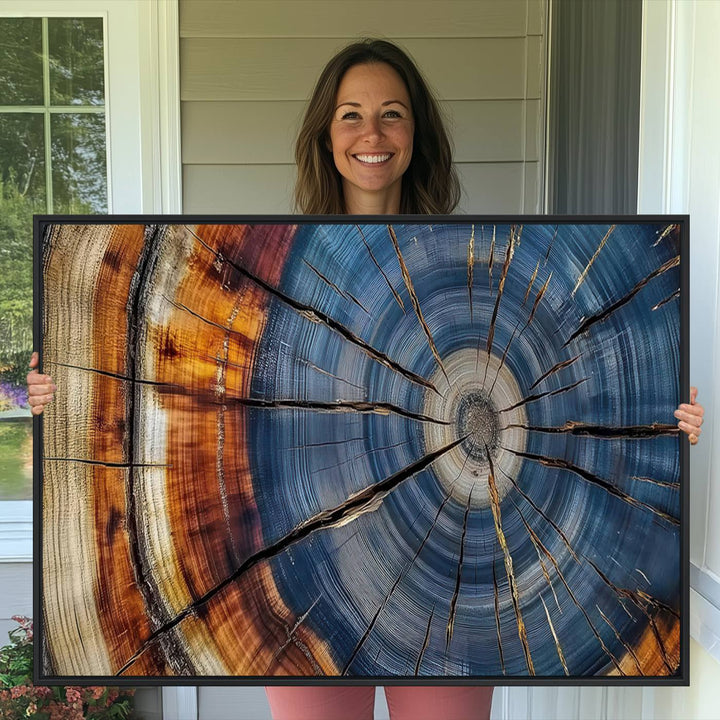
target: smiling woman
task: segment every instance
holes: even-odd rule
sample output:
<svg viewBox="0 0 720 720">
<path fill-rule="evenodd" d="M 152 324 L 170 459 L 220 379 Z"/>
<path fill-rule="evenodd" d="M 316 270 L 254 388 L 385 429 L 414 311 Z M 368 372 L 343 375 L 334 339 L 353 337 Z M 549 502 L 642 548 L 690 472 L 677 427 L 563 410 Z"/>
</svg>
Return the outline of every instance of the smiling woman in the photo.
<svg viewBox="0 0 720 720">
<path fill-rule="evenodd" d="M 390 214 L 448 214 L 454 210 L 460 200 L 460 185 L 452 160 L 451 146 L 437 102 L 417 67 L 398 46 L 384 40 L 370 40 L 349 45 L 334 56 L 322 71 L 309 102 L 297 141 L 295 156 L 298 171 L 295 195 L 296 209 L 305 214 L 383 213 Z M 380 193 L 388 202 L 378 202 Z"/>
<path fill-rule="evenodd" d="M 337 170 L 342 177 L 343 194 L 347 211 L 357 214 L 387 214 L 400 204 L 402 178 L 412 159 L 414 123 L 410 99 L 406 88 L 398 73 L 385 63 L 355 65 L 349 69 L 341 81 L 337 96 L 337 106 L 330 127 L 330 147 Z"/>
</svg>

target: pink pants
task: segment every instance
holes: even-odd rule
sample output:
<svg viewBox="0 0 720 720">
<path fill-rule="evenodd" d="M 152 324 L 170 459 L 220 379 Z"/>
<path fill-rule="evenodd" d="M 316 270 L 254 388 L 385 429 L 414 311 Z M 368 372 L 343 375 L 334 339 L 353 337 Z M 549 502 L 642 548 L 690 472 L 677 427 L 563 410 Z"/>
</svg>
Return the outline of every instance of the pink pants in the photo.
<svg viewBox="0 0 720 720">
<path fill-rule="evenodd" d="M 334 687 L 312 686 L 289 687 L 285 686 L 266 687 L 266 691 L 274 720 L 372 720 L 375 694 L 375 688 L 370 686 Z M 414 687 L 393 686 L 384 688 L 391 720 L 489 720 L 493 687 Z"/>
</svg>

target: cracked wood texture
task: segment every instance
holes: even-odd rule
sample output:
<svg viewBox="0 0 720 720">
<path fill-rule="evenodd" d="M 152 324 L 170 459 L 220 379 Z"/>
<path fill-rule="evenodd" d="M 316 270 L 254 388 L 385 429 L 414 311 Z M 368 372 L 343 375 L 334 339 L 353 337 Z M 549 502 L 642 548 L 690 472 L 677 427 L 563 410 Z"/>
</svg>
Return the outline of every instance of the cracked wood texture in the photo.
<svg viewBox="0 0 720 720">
<path fill-rule="evenodd" d="M 663 223 L 481 224 L 458 218 L 434 224 L 309 221 L 225 225 L 46 224 L 43 236 L 43 363 L 59 390 L 44 414 L 42 456 L 42 631 L 45 677 L 247 677 L 423 678 L 670 677 L 680 673 L 681 580 L 680 442 L 672 414 L 680 399 L 680 227 Z"/>
</svg>

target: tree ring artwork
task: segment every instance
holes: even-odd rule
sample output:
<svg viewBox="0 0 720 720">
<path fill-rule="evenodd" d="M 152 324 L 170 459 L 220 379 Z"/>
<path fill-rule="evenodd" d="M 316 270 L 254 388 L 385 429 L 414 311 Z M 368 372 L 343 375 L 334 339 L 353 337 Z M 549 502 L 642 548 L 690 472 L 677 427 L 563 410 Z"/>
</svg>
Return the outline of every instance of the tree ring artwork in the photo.
<svg viewBox="0 0 720 720">
<path fill-rule="evenodd" d="M 318 218 L 36 217 L 36 342 L 41 345 L 43 369 L 57 384 L 56 398 L 36 422 L 36 608 L 41 634 L 36 665 L 42 678 L 177 682 L 406 682 L 675 681 L 687 676 L 685 449 L 673 415 L 683 393 L 686 218 L 448 217 Z"/>
</svg>

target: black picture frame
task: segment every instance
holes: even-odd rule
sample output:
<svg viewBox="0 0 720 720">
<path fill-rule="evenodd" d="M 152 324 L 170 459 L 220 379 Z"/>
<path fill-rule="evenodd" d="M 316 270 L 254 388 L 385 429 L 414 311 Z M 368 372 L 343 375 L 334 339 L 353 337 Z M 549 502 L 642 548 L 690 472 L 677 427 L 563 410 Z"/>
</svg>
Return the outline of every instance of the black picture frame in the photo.
<svg viewBox="0 0 720 720">
<path fill-rule="evenodd" d="M 312 217 L 298 216 L 114 216 L 75 216 L 42 215 L 34 217 L 34 279 L 35 283 L 34 304 L 34 331 L 35 347 L 40 353 L 42 371 L 53 374 L 53 366 L 43 364 L 44 339 L 48 330 L 44 325 L 46 276 L 48 269 L 43 253 L 48 248 L 48 239 L 54 230 L 70 226 L 142 226 L 149 243 L 150 236 L 169 226 L 216 226 L 225 225 L 257 227 L 296 227 L 306 229 L 312 226 L 378 228 L 382 230 L 388 226 L 395 228 L 397 244 L 394 254 L 388 251 L 388 257 L 397 257 L 397 267 L 393 267 L 393 281 L 375 276 L 376 287 L 382 286 L 383 282 L 405 300 L 404 314 L 419 321 L 422 315 L 417 306 L 423 306 L 422 294 L 418 291 L 415 304 L 400 260 L 406 247 L 410 247 L 407 235 L 417 228 L 449 227 L 460 228 L 467 236 L 470 229 L 488 228 L 475 236 L 476 245 L 473 250 L 478 256 L 471 264 L 472 270 L 468 269 L 468 283 L 471 288 L 482 270 L 488 272 L 487 252 L 491 242 L 490 227 L 502 228 L 502 237 L 499 231 L 493 244 L 498 253 L 490 264 L 495 272 L 494 282 L 490 281 L 497 293 L 499 280 L 502 276 L 504 263 L 516 262 L 530 244 L 530 228 L 545 228 L 546 241 L 552 246 L 551 236 L 553 225 L 555 236 L 562 238 L 566 236 L 569 228 L 590 227 L 596 229 L 580 254 L 587 259 L 588 273 L 592 272 L 593 264 L 598 259 L 597 271 L 604 259 L 601 251 L 609 241 L 606 235 L 611 227 L 624 231 L 632 227 L 653 228 L 659 232 L 664 228 L 674 228 L 671 233 L 679 255 L 679 262 L 673 271 L 679 281 L 679 295 L 663 300 L 660 304 L 672 305 L 678 324 L 677 330 L 680 342 L 676 358 L 678 398 L 684 401 L 689 395 L 688 358 L 689 336 L 689 217 L 685 215 L 646 215 L 613 217 L 597 216 L 491 216 L 381 216 L 377 217 L 327 216 Z M 669 675 L 580 675 L 548 674 L 540 675 L 495 673 L 488 675 L 449 676 L 437 675 L 338 675 L 331 677 L 322 676 L 182 674 L 183 663 L 178 660 L 174 675 L 124 675 L 97 673 L 79 674 L 56 672 L 49 661 L 53 639 L 48 636 L 49 632 L 44 605 L 45 593 L 48 586 L 43 553 L 53 536 L 48 527 L 47 507 L 43 495 L 44 482 L 43 469 L 48 457 L 44 450 L 46 439 L 42 427 L 47 420 L 37 416 L 34 420 L 34 600 L 34 612 L 39 640 L 35 645 L 35 681 L 44 684 L 82 684 L 145 685 L 238 685 L 308 684 L 375 685 L 432 685 L 484 684 L 489 685 L 555 685 L 560 684 L 583 685 L 689 685 L 689 469 L 687 439 L 678 435 L 677 464 L 679 476 L 677 526 L 676 534 L 678 543 L 676 564 L 679 575 L 677 592 L 679 645 L 676 669 Z M 359 308 L 358 313 L 368 314 L 368 308 L 363 307 L 364 298 L 344 289 L 320 268 L 312 266 L 309 271 L 315 277 L 322 292 L 314 290 L 316 297 L 331 298 L 336 302 Z M 536 310 L 544 298 L 540 292 L 551 270 L 541 266 L 545 251 L 550 254 L 546 244 L 536 255 L 539 269 L 531 281 L 532 267 L 521 275 L 529 282 L 522 306 L 526 315 L 532 312 L 534 300 Z M 341 322 L 320 307 L 313 306 L 318 312 L 315 317 L 308 319 L 308 309 L 312 304 L 305 297 L 297 301 L 291 312 L 304 317 L 303 322 L 319 323 L 337 336 Z M 266 293 L 270 289 L 278 291 L 275 298 L 288 305 L 288 298 L 293 299 L 285 290 L 285 286 L 273 288 L 266 278 L 255 277 L 251 280 Z M 376 365 L 388 368 L 387 358 L 392 361 L 389 373 L 396 372 L 395 361 L 386 354 L 372 358 Z M 359 406 L 356 398 L 354 407 L 344 407 L 345 415 L 355 412 L 362 413 L 364 417 L 373 412 Z M 618 299 L 609 292 L 604 307 L 599 300 L 602 312 L 613 308 Z M 417 322 L 417 330 L 426 340 L 433 335 L 432 322 L 424 332 L 422 322 Z M 638 279 L 630 272 L 624 290 L 625 294 L 634 290 Z M 468 513 L 476 511 L 492 519 L 492 509 L 470 508 L 471 496 L 468 500 Z M 292 256 L 299 266 L 303 261 L 307 267 L 311 265 L 301 251 Z M 228 261 L 228 253 L 219 254 L 215 248 L 216 260 L 220 257 L 221 265 Z M 123 264 L 121 260 L 104 255 L 103 262 Z M 435 354 L 432 343 L 428 342 L 421 352 Z M 183 618 L 197 617 L 198 607 L 193 607 Z M 298 619 L 307 608 L 294 608 L 294 617 Z M 497 567 L 493 560 L 493 570 L 502 574 L 502 562 L 498 560 Z M 69 286 L 66 292 L 70 302 L 77 300 Z M 228 278 L 226 272 L 225 279 L 231 289 L 238 278 Z M 541 649 L 540 637 L 548 638 L 547 632 L 536 636 L 537 647 Z M 389 304 L 396 303 L 398 298 L 392 293 L 386 299 Z M 383 262 L 375 262 L 372 268 L 374 274 L 381 268 Z M 603 637 L 609 637 L 614 633 L 605 626 L 602 633 Z M 368 249 L 375 249 L 373 237 L 367 240 Z M 462 563 L 455 579 L 461 585 Z M 542 552 L 534 542 L 533 551 L 541 558 Z M 88 258 L 78 255 L 77 259 L 81 266 Z M 518 248 L 507 250 L 514 244 L 513 233 L 516 237 Z M 435 271 L 429 263 L 425 268 L 430 275 Z M 72 557 L 62 557 L 61 562 L 72 562 Z M 164 627 L 168 633 L 172 628 L 166 620 Z M 202 604 L 202 593 L 193 601 Z M 431 627 L 434 618 L 431 613 L 427 628 Z M 287 247 L 288 256 L 294 252 L 294 247 Z M 352 337 L 366 341 L 353 331 Z M 408 262 L 407 273 L 412 275 L 412 268 Z M 122 528 L 126 517 L 117 521 Z M 476 411 L 472 407 L 465 412 L 471 414 Z M 156 637 L 153 633 L 146 642 L 150 642 Z M 480 251 L 481 235 L 485 244 Z M 492 308 L 497 312 L 500 301 Z M 566 258 L 562 258 L 560 265 L 566 264 Z M 483 454 L 476 447 L 472 452 Z M 58 548 L 53 546 L 52 551 L 58 553 Z M 494 351 L 492 337 L 489 344 Z M 402 633 L 398 627 L 398 641 Z M 323 413 L 331 410 L 324 406 Z M 288 326 L 280 324 L 283 331 Z M 437 257 L 430 252 L 429 258 Z M 548 606 L 545 611 L 550 618 Z M 457 291 L 457 282 L 452 286 Z M 510 488 L 506 491 L 512 493 L 514 489 Z M 80 583 L 88 580 L 79 578 Z M 58 396 L 63 392 L 60 386 Z M 481 433 L 482 438 L 490 437 Z M 350 336 L 344 335 L 346 342 Z M 607 625 L 614 629 L 608 620 Z M 395 407 L 388 411 L 394 413 Z M 651 367 L 645 360 L 645 366 Z"/>
</svg>

